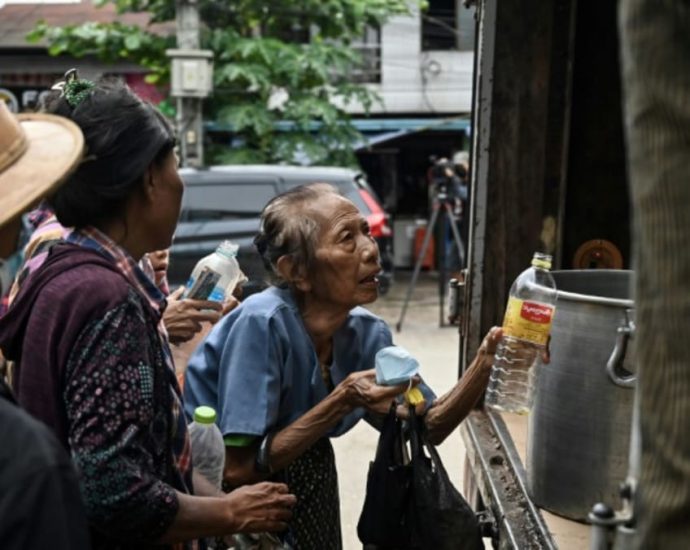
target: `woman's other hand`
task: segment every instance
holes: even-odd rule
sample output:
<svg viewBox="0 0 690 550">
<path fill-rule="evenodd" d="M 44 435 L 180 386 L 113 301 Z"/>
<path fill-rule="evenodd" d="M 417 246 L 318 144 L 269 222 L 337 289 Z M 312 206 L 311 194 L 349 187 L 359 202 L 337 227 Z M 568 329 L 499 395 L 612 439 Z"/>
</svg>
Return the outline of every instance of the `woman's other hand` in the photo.
<svg viewBox="0 0 690 550">
<path fill-rule="evenodd" d="M 292 515 L 292 509 L 296 502 L 296 497 L 288 492 L 288 487 L 283 483 L 262 482 L 254 485 L 246 485 L 227 494 L 219 494 L 215 496 L 199 496 L 177 493 L 178 511 L 172 524 L 161 538 L 160 543 L 173 543 L 191 539 L 212 536 L 224 537 L 238 533 L 272 532 L 285 530 Z"/>
<path fill-rule="evenodd" d="M 202 330 L 202 323 L 206 322 L 215 323 L 220 319 L 223 309 L 222 305 L 214 301 L 186 299 L 181 298 L 185 287 L 180 287 L 168 296 L 167 305 L 163 315 L 163 321 L 169 336 L 170 343 L 177 344 L 188 341 L 197 333 Z M 233 304 L 230 310 L 237 305 Z"/>
<path fill-rule="evenodd" d="M 292 509 L 297 501 L 296 497 L 288 492 L 288 486 L 282 483 L 263 482 L 250 485 L 246 485 L 236 489 L 224 496 L 231 517 L 232 533 L 255 533 L 265 531 L 275 532 L 285 530 L 288 522 L 292 515 Z"/>
</svg>

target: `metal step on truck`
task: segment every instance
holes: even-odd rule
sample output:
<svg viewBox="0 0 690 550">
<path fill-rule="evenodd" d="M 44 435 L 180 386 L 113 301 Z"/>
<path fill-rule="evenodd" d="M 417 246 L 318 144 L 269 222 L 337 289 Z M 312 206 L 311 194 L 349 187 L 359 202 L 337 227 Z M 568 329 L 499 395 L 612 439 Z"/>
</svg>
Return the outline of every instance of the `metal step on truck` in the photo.
<svg viewBox="0 0 690 550">
<path fill-rule="evenodd" d="M 551 364 L 540 367 L 535 404 L 529 415 L 498 414 L 482 407 L 472 412 L 460 429 L 466 446 L 465 495 L 476 510 L 483 510 L 484 531 L 496 548 L 576 550 L 590 548 L 592 509 L 600 501 L 608 507 L 602 512 L 624 523 L 629 496 L 626 491 L 636 364 L 628 341 L 634 333 L 634 304 L 629 295 L 631 256 L 630 212 L 627 191 L 616 2 L 477 0 L 477 35 L 472 126 L 469 251 L 465 281 L 457 288 L 460 342 L 460 374 L 490 327 L 501 324 L 510 285 L 538 250 L 552 255 L 559 296 L 552 328 Z"/>
</svg>

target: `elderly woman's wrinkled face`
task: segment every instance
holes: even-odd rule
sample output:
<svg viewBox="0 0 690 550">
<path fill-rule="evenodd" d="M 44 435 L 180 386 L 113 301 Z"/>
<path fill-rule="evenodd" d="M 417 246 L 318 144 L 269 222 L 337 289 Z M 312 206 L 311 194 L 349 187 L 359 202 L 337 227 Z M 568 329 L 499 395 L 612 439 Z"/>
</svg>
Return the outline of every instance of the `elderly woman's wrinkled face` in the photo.
<svg viewBox="0 0 690 550">
<path fill-rule="evenodd" d="M 313 207 L 314 216 L 321 226 L 320 234 L 315 252 L 315 262 L 313 270 L 308 275 L 311 296 L 323 304 L 330 305 L 338 309 L 350 309 L 355 306 L 373 302 L 378 296 L 378 274 L 381 270 L 377 245 L 370 233 L 368 223 L 353 203 L 338 194 L 329 194 L 321 197 Z"/>
</svg>

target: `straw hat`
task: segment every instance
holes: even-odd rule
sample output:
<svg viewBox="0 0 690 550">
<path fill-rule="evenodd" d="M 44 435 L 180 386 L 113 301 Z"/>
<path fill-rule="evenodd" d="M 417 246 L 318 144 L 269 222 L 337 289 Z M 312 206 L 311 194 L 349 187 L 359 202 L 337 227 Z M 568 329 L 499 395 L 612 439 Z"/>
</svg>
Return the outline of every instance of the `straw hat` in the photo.
<svg viewBox="0 0 690 550">
<path fill-rule="evenodd" d="M 52 191 L 75 169 L 82 156 L 84 148 L 84 138 L 78 126 L 71 121 L 59 116 L 37 113 L 13 115 L 3 101 L 0 102 L 0 226 L 12 220 Z"/>
</svg>

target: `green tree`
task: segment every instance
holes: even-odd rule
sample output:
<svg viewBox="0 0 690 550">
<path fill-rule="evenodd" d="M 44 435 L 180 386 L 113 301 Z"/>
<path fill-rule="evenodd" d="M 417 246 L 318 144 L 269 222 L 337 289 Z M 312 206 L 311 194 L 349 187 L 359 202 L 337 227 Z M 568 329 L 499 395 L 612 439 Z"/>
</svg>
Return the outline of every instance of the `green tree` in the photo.
<svg viewBox="0 0 690 550">
<path fill-rule="evenodd" d="M 214 52 L 214 94 L 205 104 L 205 118 L 231 127 L 241 147 L 213 147 L 207 153 L 208 161 L 233 163 L 292 162 L 298 153 L 305 155 L 314 163 L 351 164 L 355 162 L 352 145 L 362 138 L 345 111 L 346 104 L 357 102 L 367 110 L 380 98 L 365 86 L 350 81 L 349 77 L 363 62 L 352 45 L 369 26 L 381 26 L 390 16 L 408 12 L 408 0 L 301 0 L 297 2 L 281 0 L 198 0 L 202 24 L 201 45 Z M 74 26 L 52 27 L 40 22 L 28 37 L 32 41 L 46 40 L 52 55 L 69 54 L 75 56 L 94 55 L 105 62 L 127 59 L 149 69 L 148 82 L 164 85 L 168 81 L 170 63 L 164 51 L 175 46 L 174 26 L 175 0 L 98 0 L 99 4 L 114 3 L 119 13 L 148 12 L 151 19 L 146 29 L 117 22 L 101 23 L 90 22 Z"/>
</svg>

